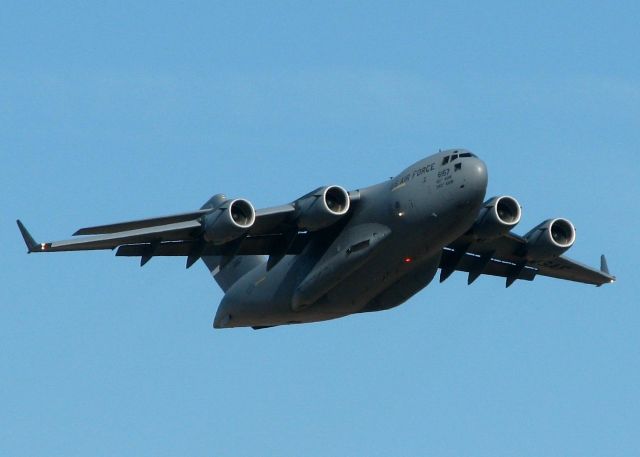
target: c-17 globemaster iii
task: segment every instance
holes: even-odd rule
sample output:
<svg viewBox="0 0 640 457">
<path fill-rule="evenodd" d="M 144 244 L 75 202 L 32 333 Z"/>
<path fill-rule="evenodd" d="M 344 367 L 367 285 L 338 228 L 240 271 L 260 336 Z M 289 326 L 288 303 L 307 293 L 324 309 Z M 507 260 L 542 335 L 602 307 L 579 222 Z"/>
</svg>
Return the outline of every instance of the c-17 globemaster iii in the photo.
<svg viewBox="0 0 640 457">
<path fill-rule="evenodd" d="M 575 229 L 571 222 L 563 218 L 547 219 L 522 236 L 510 232 L 521 219 L 521 206 L 512 196 L 497 196 L 484 201 L 488 178 L 485 163 L 466 149 L 442 151 L 415 163 L 390 180 L 366 188 L 350 191 L 336 185 L 320 187 L 288 204 L 257 210 L 246 199 L 228 199 L 223 194 L 214 195 L 198 211 L 79 229 L 73 234 L 80 237 L 65 241 L 37 243 L 19 220 L 18 225 L 30 253 L 118 248 L 116 256 L 140 256 L 142 266 L 154 256 L 186 256 L 187 268 L 201 258 L 225 294 L 214 318 L 214 328 L 247 327 L 259 328 L 332 319 L 356 313 L 386 310 L 401 304 L 429 284 L 440 268 L 440 282 L 456 270 L 467 272 L 469 285 L 482 274 L 506 277 L 507 288 L 517 279 L 531 280 L 540 275 L 601 286 L 614 281 L 602 255 L 600 269 L 591 268 L 561 255 L 575 242 Z"/>
</svg>

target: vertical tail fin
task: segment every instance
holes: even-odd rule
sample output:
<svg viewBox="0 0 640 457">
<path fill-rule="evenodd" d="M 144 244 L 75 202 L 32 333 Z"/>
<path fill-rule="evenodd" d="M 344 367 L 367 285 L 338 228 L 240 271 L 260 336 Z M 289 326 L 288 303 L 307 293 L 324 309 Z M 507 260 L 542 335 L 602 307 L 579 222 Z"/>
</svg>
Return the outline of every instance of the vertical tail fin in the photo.
<svg viewBox="0 0 640 457">
<path fill-rule="evenodd" d="M 240 256 L 227 257 L 223 256 L 203 256 L 202 259 L 211 273 L 213 277 L 220 287 L 225 292 L 240 278 L 258 266 L 265 262 L 264 257 L 259 255 L 244 255 Z"/>
</svg>

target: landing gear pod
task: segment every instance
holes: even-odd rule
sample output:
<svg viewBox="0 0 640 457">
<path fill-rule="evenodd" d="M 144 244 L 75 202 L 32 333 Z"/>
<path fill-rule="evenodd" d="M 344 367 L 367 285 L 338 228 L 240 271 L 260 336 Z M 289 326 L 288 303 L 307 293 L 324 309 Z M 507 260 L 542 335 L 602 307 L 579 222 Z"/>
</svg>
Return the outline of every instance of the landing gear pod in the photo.
<svg viewBox="0 0 640 457">
<path fill-rule="evenodd" d="M 391 230 L 384 225 L 373 223 L 368 223 L 354 227 L 342 234 L 341 240 L 347 247 L 320 261 L 308 274 L 297 288 L 292 299 L 292 310 L 298 311 L 312 304 L 338 284 L 365 262 L 370 255 L 390 234 Z"/>
</svg>

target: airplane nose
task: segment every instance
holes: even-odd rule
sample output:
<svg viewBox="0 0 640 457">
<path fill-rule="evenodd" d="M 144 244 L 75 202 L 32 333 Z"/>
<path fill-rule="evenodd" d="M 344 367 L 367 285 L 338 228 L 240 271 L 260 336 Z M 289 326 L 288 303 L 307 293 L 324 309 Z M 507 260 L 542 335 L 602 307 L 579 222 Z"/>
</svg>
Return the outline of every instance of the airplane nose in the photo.
<svg viewBox="0 0 640 457">
<path fill-rule="evenodd" d="M 470 163 L 469 164 L 470 173 L 469 180 L 471 185 L 484 192 L 486 189 L 488 181 L 488 175 L 486 165 L 481 159 L 473 157 L 475 158 L 468 159 Z"/>
<path fill-rule="evenodd" d="M 466 204 L 473 204 L 483 201 L 486 191 L 488 180 L 487 168 L 484 162 L 475 156 L 470 158 L 466 158 L 462 169 L 464 172 L 464 186 L 463 186 Z"/>
</svg>

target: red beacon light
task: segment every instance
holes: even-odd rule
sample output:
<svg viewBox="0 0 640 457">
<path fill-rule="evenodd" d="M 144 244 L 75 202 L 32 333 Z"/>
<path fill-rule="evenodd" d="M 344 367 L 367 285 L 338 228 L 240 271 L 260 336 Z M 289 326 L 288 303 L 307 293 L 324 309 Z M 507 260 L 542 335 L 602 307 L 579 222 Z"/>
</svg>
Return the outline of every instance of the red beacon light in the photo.
<svg viewBox="0 0 640 457">
<path fill-rule="evenodd" d="M 403 259 L 404 263 L 411 263 L 413 261 L 412 257 L 406 257 Z"/>
</svg>

